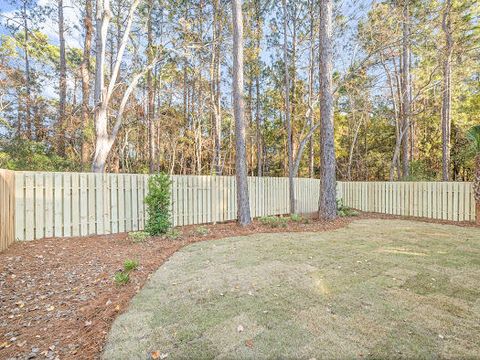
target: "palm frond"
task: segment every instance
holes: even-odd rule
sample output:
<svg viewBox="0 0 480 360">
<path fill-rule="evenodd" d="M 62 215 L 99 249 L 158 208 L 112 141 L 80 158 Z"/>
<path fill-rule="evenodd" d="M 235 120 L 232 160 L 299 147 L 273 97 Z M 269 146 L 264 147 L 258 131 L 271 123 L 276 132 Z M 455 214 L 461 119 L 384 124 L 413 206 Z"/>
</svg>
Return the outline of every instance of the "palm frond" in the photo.
<svg viewBox="0 0 480 360">
<path fill-rule="evenodd" d="M 480 153 L 480 125 L 477 125 L 473 127 L 467 132 L 467 137 L 471 143 L 474 149 L 477 153 Z"/>
</svg>

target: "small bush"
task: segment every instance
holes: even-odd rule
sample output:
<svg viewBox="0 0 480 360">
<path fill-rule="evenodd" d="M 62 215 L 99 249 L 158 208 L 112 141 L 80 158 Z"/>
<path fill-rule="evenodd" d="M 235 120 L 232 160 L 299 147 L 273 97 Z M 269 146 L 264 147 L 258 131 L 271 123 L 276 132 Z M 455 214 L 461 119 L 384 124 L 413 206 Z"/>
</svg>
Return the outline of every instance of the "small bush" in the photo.
<svg viewBox="0 0 480 360">
<path fill-rule="evenodd" d="M 125 272 L 129 272 L 138 268 L 139 264 L 139 262 L 135 260 L 133 260 L 127 259 L 124 263 L 124 268 Z"/>
<path fill-rule="evenodd" d="M 141 243 L 143 242 L 150 237 L 150 234 L 148 232 L 142 231 L 138 231 L 136 232 L 132 232 L 128 233 L 128 239 L 132 241 L 134 243 Z"/>
<path fill-rule="evenodd" d="M 118 271 L 120 272 L 116 272 L 115 275 L 114 280 L 117 285 L 126 285 L 130 280 L 129 274 L 128 272 Z"/>
<path fill-rule="evenodd" d="M 171 181 L 167 174 L 158 174 L 150 177 L 148 181 L 148 194 L 145 199 L 147 210 L 148 218 L 146 226 L 146 230 L 150 235 L 155 236 L 161 234 L 165 234 L 171 227 L 170 204 L 170 189 Z"/>
<path fill-rule="evenodd" d="M 130 280 L 130 272 L 138 268 L 139 264 L 139 262 L 135 260 L 127 259 L 124 263 L 124 270 L 122 271 L 118 271 L 115 273 L 114 280 L 117 285 L 123 285 L 127 284 Z"/>
<path fill-rule="evenodd" d="M 290 217 L 290 219 L 291 221 L 300 223 L 307 224 L 310 222 L 308 218 L 302 217 L 301 215 L 297 214 L 292 214 Z"/>
<path fill-rule="evenodd" d="M 344 205 L 342 199 L 337 199 L 337 215 L 341 217 L 345 217 L 358 216 L 359 214 L 357 211 L 351 208 Z"/>
<path fill-rule="evenodd" d="M 175 240 L 181 237 L 182 236 L 182 232 L 180 230 L 171 228 L 173 229 L 170 229 L 166 232 L 165 237 L 170 240 Z"/>
<path fill-rule="evenodd" d="M 287 226 L 288 218 L 279 217 L 273 216 L 267 216 L 259 218 L 259 221 L 264 225 L 269 226 L 273 228 L 281 227 L 285 227 Z"/>
<path fill-rule="evenodd" d="M 195 231 L 196 233 L 197 234 L 201 236 L 205 236 L 209 234 L 209 229 L 207 227 L 203 226 L 198 226 L 200 227 L 197 227 Z"/>
</svg>

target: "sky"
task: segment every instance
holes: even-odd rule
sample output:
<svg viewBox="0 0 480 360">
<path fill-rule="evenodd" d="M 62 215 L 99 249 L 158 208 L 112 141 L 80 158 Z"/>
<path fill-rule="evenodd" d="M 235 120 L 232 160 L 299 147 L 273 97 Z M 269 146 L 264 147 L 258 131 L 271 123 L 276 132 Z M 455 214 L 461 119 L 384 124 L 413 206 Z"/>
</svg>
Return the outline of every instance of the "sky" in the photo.
<svg viewBox="0 0 480 360">
<path fill-rule="evenodd" d="M 336 2 L 336 7 L 341 14 L 346 18 L 348 23 L 347 30 L 341 33 L 337 33 L 337 49 L 335 63 L 336 70 L 342 71 L 350 65 L 353 57 L 353 49 L 343 48 L 343 45 L 347 44 L 354 33 L 359 20 L 365 16 L 373 0 L 340 0 Z M 66 32 L 65 36 L 67 48 L 82 48 L 83 37 L 81 23 L 81 12 L 77 4 L 80 2 L 73 0 L 64 0 L 64 13 L 66 28 Z M 51 16 L 46 18 L 41 27 L 41 31 L 46 34 L 52 44 L 58 44 L 58 24 L 53 20 L 56 16 Z M 5 23 L 5 19 L 14 17 L 15 6 L 12 4 L 12 0 L 0 0 L 0 23 Z M 262 46 L 262 58 L 266 63 L 270 63 L 270 56 L 274 50 L 268 49 L 265 42 Z M 56 97 L 55 83 L 50 86 L 48 84 L 44 88 L 44 95 L 47 97 Z M 56 12 L 57 0 L 38 0 L 38 4 L 42 6 L 49 6 Z M 0 26 L 0 34 L 4 34 L 8 31 L 4 26 Z M 265 31 L 268 33 L 268 20 Z"/>
<path fill-rule="evenodd" d="M 66 38 L 67 46 L 72 47 L 82 47 L 82 33 L 77 29 L 80 19 L 79 13 L 75 0 L 63 0 L 64 6 L 64 16 L 66 27 Z M 42 24 L 41 31 L 47 35 L 53 44 L 58 44 L 58 26 L 56 22 L 52 21 L 52 17 L 48 17 Z M 15 7 L 9 2 L 12 0 L 0 0 L 0 10 L 1 16 L 0 21 L 3 25 L 7 18 L 13 18 Z M 37 3 L 41 6 L 47 6 L 52 7 L 56 11 L 57 0 L 38 0 Z M 5 26 L 0 26 L 0 33 L 6 33 Z"/>
<path fill-rule="evenodd" d="M 67 47 L 82 47 L 82 34 L 80 30 L 80 13 L 75 0 L 64 0 L 64 11 L 65 23 L 67 26 L 66 39 Z M 336 2 L 336 6 L 344 17 L 347 18 L 351 29 L 354 29 L 359 20 L 366 15 L 366 13 L 370 7 L 373 0 L 340 0 Z M 58 30 L 57 25 L 49 16 L 44 23 L 41 29 L 49 38 L 53 44 L 58 44 Z M 6 18 L 11 18 L 15 9 L 14 5 L 11 4 L 12 0 L 0 0 L 0 15 L 1 13 L 0 23 L 4 23 Z M 38 4 L 42 6 L 49 6 L 55 9 L 57 0 L 38 0 Z M 352 34 L 339 34 L 345 40 Z M 5 33 L 7 30 L 1 25 L 0 33 Z M 345 54 L 339 53 L 340 58 L 344 58 Z"/>
</svg>

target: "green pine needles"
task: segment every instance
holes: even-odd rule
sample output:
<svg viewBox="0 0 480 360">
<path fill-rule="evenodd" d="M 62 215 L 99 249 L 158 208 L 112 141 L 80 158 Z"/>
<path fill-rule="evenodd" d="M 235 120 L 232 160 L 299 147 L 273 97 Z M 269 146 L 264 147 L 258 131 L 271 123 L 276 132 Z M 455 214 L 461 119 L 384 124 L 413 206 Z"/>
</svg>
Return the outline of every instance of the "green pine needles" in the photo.
<svg viewBox="0 0 480 360">
<path fill-rule="evenodd" d="M 161 173 L 150 177 L 148 181 L 148 194 L 145 199 L 145 202 L 147 206 L 147 210 L 148 218 L 145 230 L 152 236 L 155 236 L 161 234 L 165 234 L 171 227 L 171 218 L 170 209 L 171 205 L 170 196 L 170 189 L 171 181 L 168 175 Z"/>
</svg>

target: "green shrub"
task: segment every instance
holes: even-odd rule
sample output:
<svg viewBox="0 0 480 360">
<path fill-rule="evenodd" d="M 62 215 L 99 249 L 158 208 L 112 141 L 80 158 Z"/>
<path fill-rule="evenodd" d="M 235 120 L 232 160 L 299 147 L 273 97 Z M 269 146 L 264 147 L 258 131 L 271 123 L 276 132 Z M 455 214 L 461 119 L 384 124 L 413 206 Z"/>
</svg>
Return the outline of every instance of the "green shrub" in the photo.
<svg viewBox="0 0 480 360">
<path fill-rule="evenodd" d="M 297 214 L 293 214 L 290 216 L 290 220 L 294 222 L 297 222 L 307 224 L 310 222 L 308 218 L 302 217 L 301 215 Z"/>
<path fill-rule="evenodd" d="M 337 199 L 337 215 L 341 217 L 345 217 L 358 216 L 359 214 L 357 211 L 349 207 L 344 205 L 342 199 Z"/>
<path fill-rule="evenodd" d="M 138 268 L 139 264 L 139 262 L 135 260 L 133 260 L 127 259 L 124 263 L 124 268 L 125 272 L 129 272 Z"/>
<path fill-rule="evenodd" d="M 117 285 L 123 285 L 127 284 L 130 280 L 130 272 L 138 268 L 139 264 L 139 262 L 135 260 L 127 259 L 124 263 L 124 270 L 122 271 L 118 271 L 115 273 L 114 280 Z"/>
<path fill-rule="evenodd" d="M 146 230 L 150 235 L 155 236 L 161 234 L 165 234 L 171 227 L 171 223 L 170 208 L 171 204 L 170 199 L 170 189 L 171 181 L 168 175 L 164 174 L 158 174 L 150 177 L 148 181 L 148 194 L 145 199 L 147 210 L 148 218 L 146 226 Z"/>
<path fill-rule="evenodd" d="M 142 231 L 138 231 L 136 232 L 132 232 L 128 233 L 128 239 L 135 243 L 139 243 L 144 242 L 148 237 L 149 239 L 150 235 L 148 232 Z"/>
<path fill-rule="evenodd" d="M 269 226 L 273 228 L 281 227 L 285 227 L 287 226 L 288 218 L 279 217 L 275 216 L 263 216 L 265 217 L 260 217 L 259 220 L 263 225 L 265 225 Z"/>
<path fill-rule="evenodd" d="M 171 228 L 166 232 L 165 237 L 170 240 L 175 240 L 181 237 L 182 236 L 182 232 L 181 231 L 177 229 Z"/>
<path fill-rule="evenodd" d="M 78 164 L 72 159 L 66 159 L 58 155 L 53 147 L 44 142 L 14 138 L 10 140 L 0 138 L 0 168 L 4 168 L 12 170 L 48 171 L 79 171 Z"/>
<path fill-rule="evenodd" d="M 116 284 L 121 285 L 126 285 L 130 280 L 129 274 L 128 272 L 118 271 L 120 272 L 116 272 L 115 275 L 114 280 Z"/>
<path fill-rule="evenodd" d="M 195 231 L 196 233 L 197 234 L 201 236 L 205 236 L 209 234 L 209 229 L 207 227 L 203 226 L 198 226 L 200 227 L 197 227 Z"/>
</svg>

